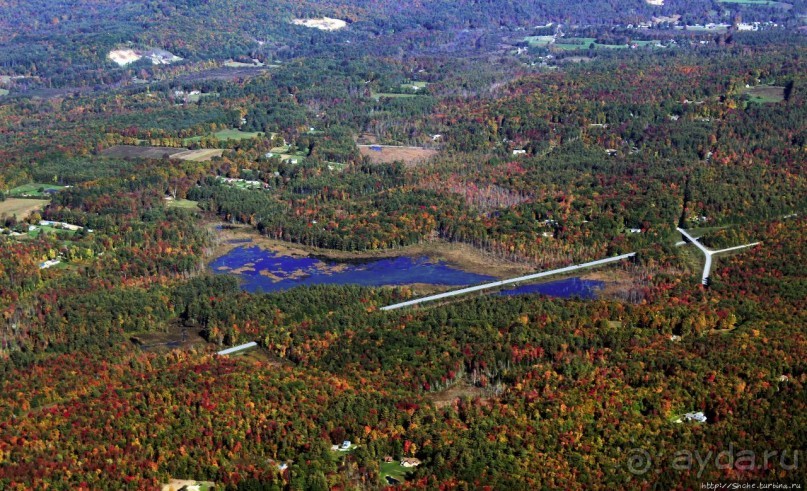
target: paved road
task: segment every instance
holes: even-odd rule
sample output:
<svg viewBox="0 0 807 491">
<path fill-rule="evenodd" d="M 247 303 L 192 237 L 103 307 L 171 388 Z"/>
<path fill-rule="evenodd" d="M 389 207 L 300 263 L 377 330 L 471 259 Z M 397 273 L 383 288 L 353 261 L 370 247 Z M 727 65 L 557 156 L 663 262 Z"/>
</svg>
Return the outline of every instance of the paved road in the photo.
<svg viewBox="0 0 807 491">
<path fill-rule="evenodd" d="M 532 274 L 515 278 L 474 286 L 430 296 L 382 307 L 381 310 L 388 311 L 414 305 L 482 290 L 499 287 L 504 285 L 531 280 L 592 267 L 609 263 L 623 260 L 636 255 L 635 252 L 613 257 L 544 272 Z"/>
<path fill-rule="evenodd" d="M 726 249 L 714 251 L 707 248 L 698 242 L 698 239 L 693 237 L 683 229 L 679 227 L 677 230 L 687 239 L 703 252 L 706 259 L 702 275 L 702 284 L 707 286 L 712 264 L 712 255 L 750 247 L 760 244 L 760 242 L 756 242 L 744 245 L 732 247 Z"/>
</svg>

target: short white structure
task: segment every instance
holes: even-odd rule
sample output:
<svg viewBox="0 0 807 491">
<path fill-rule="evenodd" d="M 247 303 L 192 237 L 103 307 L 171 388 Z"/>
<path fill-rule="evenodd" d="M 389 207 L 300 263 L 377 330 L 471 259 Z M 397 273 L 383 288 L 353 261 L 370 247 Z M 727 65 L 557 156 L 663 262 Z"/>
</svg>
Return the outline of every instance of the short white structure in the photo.
<svg viewBox="0 0 807 491">
<path fill-rule="evenodd" d="M 527 153 L 526 150 L 522 149 L 515 149 L 517 150 L 513 150 L 512 153 L 514 155 L 523 155 Z"/>
<path fill-rule="evenodd" d="M 244 344 L 240 345 L 223 350 L 216 353 L 218 355 L 227 355 L 248 349 L 257 346 L 257 342 L 251 342 Z"/>
<path fill-rule="evenodd" d="M 345 439 L 339 448 L 340 451 L 346 451 L 350 449 L 351 445 L 351 441 Z"/>
<path fill-rule="evenodd" d="M 48 260 L 41 263 L 39 267 L 41 268 L 39 269 L 46 269 L 52 267 L 61 263 L 61 260 L 57 259 L 51 259 L 53 260 Z"/>
<path fill-rule="evenodd" d="M 703 412 L 691 412 L 684 415 L 684 419 L 688 421 L 692 421 L 700 423 L 704 423 L 707 422 L 707 418 Z"/>
</svg>

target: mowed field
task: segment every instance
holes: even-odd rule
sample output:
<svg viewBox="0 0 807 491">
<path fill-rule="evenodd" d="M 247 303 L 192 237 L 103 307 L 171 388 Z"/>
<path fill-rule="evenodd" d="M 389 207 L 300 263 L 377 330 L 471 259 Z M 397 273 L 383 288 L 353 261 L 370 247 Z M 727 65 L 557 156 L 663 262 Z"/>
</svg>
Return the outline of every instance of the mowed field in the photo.
<svg viewBox="0 0 807 491">
<path fill-rule="evenodd" d="M 223 149 L 208 149 L 190 150 L 183 148 L 142 146 L 128 145 L 116 145 L 103 151 L 103 155 L 110 157 L 125 158 L 160 159 L 167 157 L 172 159 L 202 161 L 206 161 L 218 156 L 222 156 Z"/>
<path fill-rule="evenodd" d="M 420 147 L 396 146 L 359 145 L 360 154 L 368 157 L 372 163 L 391 163 L 396 161 L 400 161 L 407 165 L 415 165 L 424 162 L 437 155 L 438 151 L 433 149 L 429 149 Z M 374 150 L 373 147 L 380 147 L 380 150 Z"/>
<path fill-rule="evenodd" d="M 16 215 L 17 219 L 22 219 L 26 217 L 32 212 L 42 210 L 49 202 L 49 200 L 14 198 L 8 198 L 5 200 L 0 202 L 0 216 L 5 216 L 10 217 Z"/>
<path fill-rule="evenodd" d="M 745 93 L 749 95 L 751 102 L 762 103 L 775 103 L 784 100 L 785 92 L 785 88 L 780 86 L 767 86 L 764 85 L 751 88 L 745 90 Z"/>
</svg>

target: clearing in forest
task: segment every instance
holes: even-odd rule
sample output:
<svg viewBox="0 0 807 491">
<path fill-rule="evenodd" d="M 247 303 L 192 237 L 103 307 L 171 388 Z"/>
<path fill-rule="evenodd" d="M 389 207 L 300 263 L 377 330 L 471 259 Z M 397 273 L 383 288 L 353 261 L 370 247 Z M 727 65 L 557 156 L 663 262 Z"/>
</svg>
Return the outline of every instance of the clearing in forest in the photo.
<svg viewBox="0 0 807 491">
<path fill-rule="evenodd" d="M 305 19 L 295 19 L 291 22 L 295 25 L 318 29 L 326 31 L 335 31 L 343 28 L 347 26 L 347 22 L 343 21 L 343 20 L 324 17 L 323 18 Z"/>
<path fill-rule="evenodd" d="M 166 207 L 170 208 L 174 208 L 192 210 L 199 210 L 198 203 L 199 202 L 191 200 L 183 199 L 175 199 L 166 199 Z"/>
<path fill-rule="evenodd" d="M 238 140 L 256 138 L 265 136 L 265 133 L 259 132 L 245 132 L 238 129 L 227 129 L 221 130 L 212 135 L 217 139 L 223 141 L 230 139 L 234 140 Z M 196 136 L 183 139 L 183 144 L 189 144 L 193 142 L 201 141 L 203 137 L 201 136 Z"/>
<path fill-rule="evenodd" d="M 772 86 L 763 85 L 745 89 L 743 93 L 749 95 L 749 102 L 758 103 L 774 103 L 781 102 L 785 97 L 785 88 L 780 86 Z"/>
<path fill-rule="evenodd" d="M 51 194 L 64 188 L 63 186 L 39 183 L 31 183 L 19 186 L 10 190 L 8 194 L 12 197 L 23 198 L 48 198 Z"/>
<path fill-rule="evenodd" d="M 48 200 L 15 198 L 8 198 L 5 200 L 0 202 L 0 216 L 8 216 L 6 217 L 16 216 L 18 220 L 23 219 L 33 212 L 42 210 L 49 202 Z"/>
<path fill-rule="evenodd" d="M 221 157 L 223 153 L 223 149 L 199 149 L 197 150 L 189 150 L 172 155 L 172 158 L 182 160 L 203 162 L 211 160 L 214 157 Z"/>
<path fill-rule="evenodd" d="M 437 155 L 438 151 L 434 149 L 430 149 L 422 147 L 400 146 L 372 145 L 359 145 L 359 149 L 361 154 L 368 157 L 371 162 L 376 164 L 383 163 L 390 163 L 400 161 L 410 166 L 422 163 Z"/>
<path fill-rule="evenodd" d="M 127 158 L 160 159 L 166 158 L 183 160 L 204 161 L 210 160 L 214 157 L 222 155 L 223 149 L 209 149 L 189 150 L 185 148 L 162 147 L 127 145 L 116 145 L 105 150 L 101 153 L 106 157 Z"/>
</svg>

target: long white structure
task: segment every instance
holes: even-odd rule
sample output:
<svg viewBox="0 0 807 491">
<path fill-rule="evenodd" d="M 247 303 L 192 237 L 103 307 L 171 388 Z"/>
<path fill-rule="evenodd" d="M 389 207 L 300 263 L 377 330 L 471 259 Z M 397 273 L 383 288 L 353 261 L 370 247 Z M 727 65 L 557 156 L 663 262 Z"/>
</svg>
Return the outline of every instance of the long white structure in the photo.
<svg viewBox="0 0 807 491">
<path fill-rule="evenodd" d="M 636 255 L 634 252 L 609 258 L 603 259 L 544 272 L 479 285 L 442 293 L 404 302 L 383 307 L 380 310 L 388 311 L 422 303 L 465 294 L 473 292 L 502 286 L 519 282 L 528 281 L 549 276 L 610 263 L 623 260 Z"/>
<path fill-rule="evenodd" d="M 217 355 L 227 355 L 257 346 L 257 342 L 250 342 L 248 343 L 233 347 L 217 352 Z"/>
<path fill-rule="evenodd" d="M 712 264 L 712 257 L 713 255 L 754 246 L 760 244 L 760 242 L 756 242 L 744 245 L 732 247 L 721 250 L 714 251 L 707 248 L 698 242 L 698 239 L 693 237 L 682 228 L 678 227 L 677 229 L 689 242 L 693 243 L 696 247 L 702 251 L 706 258 L 702 276 L 702 284 L 707 286 Z"/>
</svg>

